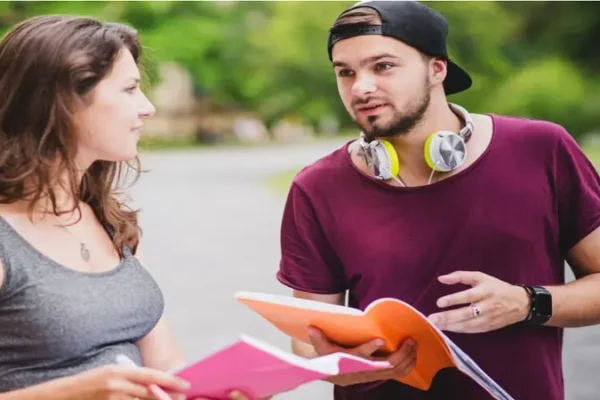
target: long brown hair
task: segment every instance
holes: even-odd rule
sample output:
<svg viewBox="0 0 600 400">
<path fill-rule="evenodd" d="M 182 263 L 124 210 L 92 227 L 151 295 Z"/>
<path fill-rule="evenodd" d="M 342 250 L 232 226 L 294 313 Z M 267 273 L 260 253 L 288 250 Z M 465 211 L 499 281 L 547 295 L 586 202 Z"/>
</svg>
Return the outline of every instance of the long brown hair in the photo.
<svg viewBox="0 0 600 400">
<path fill-rule="evenodd" d="M 0 46 L 0 203 L 13 203 L 20 200 L 30 201 L 30 212 L 41 199 L 51 200 L 53 214 L 77 211 L 81 217 L 79 204 L 70 210 L 58 210 L 55 189 L 60 183 L 58 178 L 66 173 L 69 179 L 63 186 L 71 194 L 90 205 L 99 220 L 112 231 L 114 245 L 120 253 L 126 244 L 135 252 L 140 236 L 136 211 L 130 209 L 118 198 L 116 190 L 121 189 L 129 171 L 134 171 L 136 180 L 140 173 L 139 158 L 128 163 L 97 161 L 91 165 L 81 180 L 75 162 L 77 147 L 73 116 L 76 108 L 89 101 L 90 92 L 110 71 L 117 56 L 123 48 L 128 49 L 139 65 L 141 50 L 136 30 L 120 24 L 104 23 L 92 18 L 60 15 L 45 15 L 28 19 L 18 24 L 3 37 Z"/>
</svg>

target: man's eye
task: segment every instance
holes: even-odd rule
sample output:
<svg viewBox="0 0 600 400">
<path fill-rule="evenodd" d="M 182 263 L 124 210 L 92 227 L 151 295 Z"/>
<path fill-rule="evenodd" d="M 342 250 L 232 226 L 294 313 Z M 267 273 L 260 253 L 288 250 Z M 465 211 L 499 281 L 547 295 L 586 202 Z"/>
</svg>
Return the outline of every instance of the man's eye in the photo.
<svg viewBox="0 0 600 400">
<path fill-rule="evenodd" d="M 338 71 L 338 75 L 341 77 L 346 77 L 351 75 L 352 73 L 352 71 L 348 69 L 343 69 Z"/>
<path fill-rule="evenodd" d="M 379 71 L 387 70 L 393 67 L 393 64 L 387 63 L 377 63 L 375 69 Z"/>
</svg>

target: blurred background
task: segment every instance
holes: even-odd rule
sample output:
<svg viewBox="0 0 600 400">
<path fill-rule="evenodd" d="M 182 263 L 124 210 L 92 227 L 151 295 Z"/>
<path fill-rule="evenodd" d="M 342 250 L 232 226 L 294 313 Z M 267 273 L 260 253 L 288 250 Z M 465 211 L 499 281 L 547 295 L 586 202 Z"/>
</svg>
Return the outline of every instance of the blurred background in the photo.
<svg viewBox="0 0 600 400">
<path fill-rule="evenodd" d="M 3 32 L 29 16 L 53 13 L 81 14 L 130 24 L 139 30 L 144 45 L 146 92 L 157 107 L 157 115 L 147 122 L 141 144 L 142 164 L 148 171 L 128 193 L 141 212 L 145 263 L 164 289 L 168 315 L 175 333 L 190 361 L 206 355 L 245 333 L 289 350 L 289 340 L 232 299 L 236 289 L 290 294 L 275 279 L 279 255 L 279 225 L 285 195 L 291 178 L 300 169 L 358 134 L 339 100 L 335 80 L 326 52 L 327 31 L 337 15 L 353 2 L 303 1 L 237 2 L 233 1 L 37 2 L 0 2 L 0 28 Z M 472 74 L 475 83 L 469 91 L 449 98 L 476 113 L 486 112 L 545 119 L 563 124 L 580 143 L 596 165 L 600 162 L 600 145 L 596 139 L 600 109 L 600 50 L 600 2 L 502 2 L 426 2 L 450 20 L 449 55 Z M 567 400 L 597 399 L 600 350 L 600 330 L 596 328 L 567 329 L 564 359 Z M 280 399 L 331 399 L 331 385 L 316 382 L 275 398 Z"/>
<path fill-rule="evenodd" d="M 160 112 L 147 127 L 145 144 L 163 142 L 210 143 L 291 141 L 303 139 L 308 136 L 331 136 L 356 130 L 340 102 L 326 49 L 327 32 L 336 15 L 354 2 L 336 1 L 272 1 L 268 2 L 230 1 L 76 2 L 0 2 L 0 27 L 5 30 L 26 17 L 47 13 L 77 13 L 130 24 L 139 30 L 145 47 L 145 69 L 149 85 L 148 90 Z M 578 138 L 596 130 L 600 104 L 600 54 L 596 42 L 600 36 L 599 2 L 486 2 L 426 2 L 446 16 L 450 23 L 449 55 L 473 75 L 475 85 L 469 90 L 451 98 L 473 112 L 493 112 L 548 119 L 561 123 Z"/>
</svg>

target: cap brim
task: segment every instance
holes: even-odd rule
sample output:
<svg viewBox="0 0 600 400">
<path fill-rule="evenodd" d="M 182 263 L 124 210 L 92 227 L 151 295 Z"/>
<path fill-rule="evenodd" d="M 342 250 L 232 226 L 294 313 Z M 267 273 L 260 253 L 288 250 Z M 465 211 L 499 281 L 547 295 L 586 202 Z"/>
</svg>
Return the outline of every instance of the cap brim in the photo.
<svg viewBox="0 0 600 400">
<path fill-rule="evenodd" d="M 461 92 L 470 88 L 472 84 L 472 79 L 468 73 L 452 61 L 447 59 L 447 75 L 444 81 L 444 87 L 446 95 L 448 95 L 456 93 Z"/>
</svg>

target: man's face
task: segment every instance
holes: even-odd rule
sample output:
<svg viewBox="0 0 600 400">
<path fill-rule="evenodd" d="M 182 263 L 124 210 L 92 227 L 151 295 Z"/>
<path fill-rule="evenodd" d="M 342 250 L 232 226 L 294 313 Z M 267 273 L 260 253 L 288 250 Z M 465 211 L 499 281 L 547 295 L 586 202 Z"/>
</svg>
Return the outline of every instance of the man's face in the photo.
<svg viewBox="0 0 600 400">
<path fill-rule="evenodd" d="M 406 134 L 420 121 L 429 105 L 431 89 L 430 76 L 431 63 L 425 60 L 417 50 L 396 39 L 378 35 L 364 35 L 342 40 L 334 45 L 332 55 L 339 93 L 347 110 L 358 126 L 371 137 L 382 137 Z"/>
</svg>

